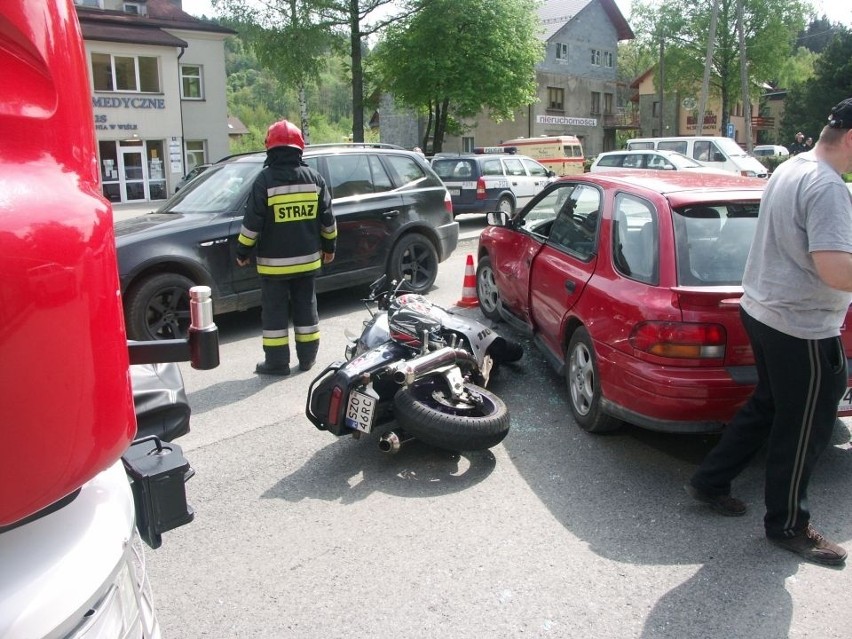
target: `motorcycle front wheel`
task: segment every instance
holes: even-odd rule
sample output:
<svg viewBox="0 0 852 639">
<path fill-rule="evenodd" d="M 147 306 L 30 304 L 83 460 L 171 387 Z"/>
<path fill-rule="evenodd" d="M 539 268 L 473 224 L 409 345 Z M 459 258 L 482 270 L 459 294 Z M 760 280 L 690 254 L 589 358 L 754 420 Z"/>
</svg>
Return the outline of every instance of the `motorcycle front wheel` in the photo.
<svg viewBox="0 0 852 639">
<path fill-rule="evenodd" d="M 400 426 L 405 432 L 429 445 L 444 449 L 460 451 L 483 450 L 494 446 L 503 440 L 509 431 L 510 421 L 508 409 L 503 401 L 492 393 L 471 383 L 464 383 L 464 392 L 458 399 L 452 396 L 443 378 L 427 378 L 399 391 L 394 397 L 395 417 Z"/>
</svg>

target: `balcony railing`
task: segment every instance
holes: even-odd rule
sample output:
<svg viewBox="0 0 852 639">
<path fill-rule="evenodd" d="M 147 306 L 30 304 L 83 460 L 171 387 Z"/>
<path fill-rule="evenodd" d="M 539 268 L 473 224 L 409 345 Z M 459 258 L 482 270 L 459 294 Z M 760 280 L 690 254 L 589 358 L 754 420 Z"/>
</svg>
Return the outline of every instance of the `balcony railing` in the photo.
<svg viewBox="0 0 852 639">
<path fill-rule="evenodd" d="M 605 113 L 603 116 L 603 126 L 606 128 L 639 128 L 639 114 L 631 109 L 624 109 L 622 108 L 613 113 Z"/>
</svg>

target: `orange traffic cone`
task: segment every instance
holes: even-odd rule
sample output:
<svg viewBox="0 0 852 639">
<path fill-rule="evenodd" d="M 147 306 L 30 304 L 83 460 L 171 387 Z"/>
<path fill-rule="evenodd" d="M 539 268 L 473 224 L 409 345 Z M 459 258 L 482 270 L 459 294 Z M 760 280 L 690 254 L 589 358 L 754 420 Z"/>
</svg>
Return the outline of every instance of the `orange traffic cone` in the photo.
<svg viewBox="0 0 852 639">
<path fill-rule="evenodd" d="M 473 255 L 468 254 L 463 284 L 462 297 L 455 305 L 465 307 L 475 307 L 479 304 L 476 293 L 476 278 L 473 259 Z"/>
</svg>

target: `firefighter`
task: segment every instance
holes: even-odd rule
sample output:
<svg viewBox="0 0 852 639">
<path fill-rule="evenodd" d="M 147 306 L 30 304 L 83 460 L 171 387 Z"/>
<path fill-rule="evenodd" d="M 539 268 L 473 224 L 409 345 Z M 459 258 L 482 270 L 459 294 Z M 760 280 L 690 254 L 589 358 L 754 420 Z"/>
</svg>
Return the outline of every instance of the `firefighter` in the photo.
<svg viewBox="0 0 852 639">
<path fill-rule="evenodd" d="M 255 370 L 257 374 L 285 376 L 290 374 L 290 348 L 289 317 L 292 306 L 295 346 L 300 370 L 307 371 L 313 366 L 318 352 L 320 335 L 316 300 L 315 279 L 322 265 L 334 261 L 337 233 L 330 192 L 322 176 L 303 162 L 304 139 L 299 128 L 287 120 L 281 120 L 268 127 L 266 139 L 267 159 L 261 172 L 256 179 L 246 206 L 237 246 L 237 265 L 248 266 L 251 250 L 256 251 L 256 264 L 261 283 L 263 361 L 258 363 Z"/>
</svg>

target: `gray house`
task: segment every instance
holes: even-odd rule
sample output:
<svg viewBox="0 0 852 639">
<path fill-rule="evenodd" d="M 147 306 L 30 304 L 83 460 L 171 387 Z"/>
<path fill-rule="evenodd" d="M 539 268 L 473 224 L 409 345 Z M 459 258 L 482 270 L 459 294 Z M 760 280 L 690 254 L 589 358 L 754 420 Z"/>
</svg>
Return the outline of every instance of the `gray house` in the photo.
<svg viewBox="0 0 852 639">
<path fill-rule="evenodd" d="M 581 139 L 587 157 L 615 148 L 616 130 L 635 128 L 630 108 L 617 103 L 617 45 L 619 41 L 634 39 L 633 32 L 613 0 L 545 0 L 539 10 L 546 56 L 536 69 L 538 101 L 515 112 L 514 120 L 497 123 L 482 115 L 468 122 L 470 130 L 461 137 L 446 137 L 443 147 L 444 151 L 470 151 L 476 146 L 494 145 L 506 139 L 547 135 L 574 135 Z"/>
</svg>

